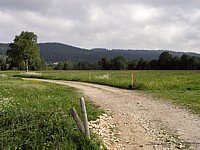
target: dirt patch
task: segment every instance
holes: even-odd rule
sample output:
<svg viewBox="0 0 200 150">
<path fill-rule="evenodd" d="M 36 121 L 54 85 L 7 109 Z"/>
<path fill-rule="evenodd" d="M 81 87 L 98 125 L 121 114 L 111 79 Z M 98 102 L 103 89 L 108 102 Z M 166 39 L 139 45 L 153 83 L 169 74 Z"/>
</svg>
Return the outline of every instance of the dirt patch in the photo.
<svg viewBox="0 0 200 150">
<path fill-rule="evenodd" d="M 132 149 L 130 150 L 139 149 L 137 150 L 143 149 L 147 150 L 156 149 L 200 149 L 200 120 L 199 116 L 194 115 L 190 113 L 185 110 L 166 102 L 159 101 L 145 95 L 138 93 L 134 91 L 126 90 L 100 85 L 85 83 L 62 81 L 47 80 L 33 79 L 37 80 L 49 82 L 71 86 L 79 89 L 87 96 L 98 105 L 107 110 L 113 114 L 113 123 L 116 123 L 116 129 L 113 136 L 119 141 L 108 144 L 113 149 Z"/>
</svg>

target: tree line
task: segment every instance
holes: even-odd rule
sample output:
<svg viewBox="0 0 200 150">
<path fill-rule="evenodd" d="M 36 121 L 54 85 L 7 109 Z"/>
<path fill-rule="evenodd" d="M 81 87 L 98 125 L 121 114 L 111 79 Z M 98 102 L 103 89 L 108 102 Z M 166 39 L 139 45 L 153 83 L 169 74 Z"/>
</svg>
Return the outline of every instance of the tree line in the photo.
<svg viewBox="0 0 200 150">
<path fill-rule="evenodd" d="M 63 70 L 199 70 L 200 68 L 200 57 L 194 56 L 190 56 L 186 54 L 184 54 L 181 56 L 173 56 L 167 51 L 160 54 L 159 59 L 147 60 L 145 60 L 142 58 L 138 60 L 133 60 L 131 61 L 127 60 L 122 56 L 118 56 L 111 59 L 104 57 L 99 61 L 95 63 L 91 62 L 81 61 L 82 62 L 77 62 L 70 60 L 63 61 L 56 63 L 47 65 L 42 59 L 38 59 L 38 61 L 29 61 L 29 69 L 32 70 L 44 70 L 48 69 Z M 0 56 L 0 70 L 22 70 L 26 69 L 25 61 L 20 62 L 22 63 L 16 63 L 18 62 L 12 60 L 10 57 Z"/>
<path fill-rule="evenodd" d="M 186 54 L 184 54 L 181 56 L 175 56 L 171 55 L 168 51 L 161 53 L 158 60 L 152 59 L 154 60 L 145 60 L 142 58 L 139 60 L 135 60 L 129 61 L 127 60 L 122 56 L 115 57 L 111 59 L 105 57 L 103 58 L 99 61 L 95 63 L 85 62 L 79 62 L 77 63 L 70 60 L 66 61 L 59 62 L 55 67 L 54 65 L 54 69 L 61 70 L 91 70 L 89 69 L 96 70 L 199 70 L 200 68 L 200 57 L 194 56 L 190 56 Z"/>
<path fill-rule="evenodd" d="M 183 54 L 181 57 L 177 56 L 173 56 L 167 51 L 162 53 L 161 53 L 158 60 L 152 59 L 154 60 L 145 60 L 142 58 L 139 60 L 127 61 L 122 57 L 120 56 L 112 59 L 102 58 L 101 61 L 99 61 L 100 68 L 104 70 L 196 70 L 200 69 L 200 57 L 194 56 L 190 56 L 186 54 Z"/>
</svg>

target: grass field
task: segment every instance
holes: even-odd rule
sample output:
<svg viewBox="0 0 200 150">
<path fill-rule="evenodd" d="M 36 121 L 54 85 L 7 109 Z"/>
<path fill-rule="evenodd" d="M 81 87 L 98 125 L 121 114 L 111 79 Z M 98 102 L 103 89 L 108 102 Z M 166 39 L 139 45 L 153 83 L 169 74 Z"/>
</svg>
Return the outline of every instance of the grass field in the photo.
<svg viewBox="0 0 200 150">
<path fill-rule="evenodd" d="M 78 130 L 73 119 L 72 118 L 69 113 L 69 109 L 74 106 L 80 113 L 79 99 L 80 95 L 77 90 L 65 86 L 39 82 L 35 81 L 24 81 L 19 78 L 15 79 L 8 76 L 0 73 L 0 149 L 84 149 L 82 150 L 91 149 L 99 149 L 100 142 L 94 139 L 96 138 L 92 134 L 92 140 L 88 140 L 81 135 Z M 91 102 L 87 101 L 86 106 L 87 106 L 88 118 L 89 120 L 97 118 L 103 111 L 97 109 L 97 106 L 93 105 Z M 12 72 L 8 72 L 8 75 L 14 74 Z"/>
<path fill-rule="evenodd" d="M 67 80 L 78 81 L 89 82 L 108 85 L 117 87 L 122 88 L 128 88 L 131 83 L 132 79 L 131 75 L 134 74 L 134 79 L 136 79 L 136 85 L 135 89 L 151 94 L 156 97 L 163 99 L 169 100 L 173 103 L 186 107 L 194 113 L 200 114 L 200 71 L 167 71 L 169 70 L 163 71 L 150 71 L 145 71 L 45 71 L 40 74 L 34 75 L 29 74 L 29 75 L 18 74 L 18 76 L 22 76 L 33 77 L 53 79 L 62 80 Z"/>
</svg>

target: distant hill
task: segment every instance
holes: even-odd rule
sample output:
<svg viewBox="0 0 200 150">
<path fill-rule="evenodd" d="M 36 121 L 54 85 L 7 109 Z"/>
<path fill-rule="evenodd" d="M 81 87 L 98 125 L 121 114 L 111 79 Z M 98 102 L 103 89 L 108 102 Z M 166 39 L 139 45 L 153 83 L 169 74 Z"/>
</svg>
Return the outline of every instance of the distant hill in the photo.
<svg viewBox="0 0 200 150">
<path fill-rule="evenodd" d="M 59 43 L 39 43 L 41 57 L 48 63 L 53 62 L 57 62 L 61 61 L 70 60 L 68 59 L 78 62 L 83 61 L 92 62 L 96 62 L 100 60 L 104 57 L 111 58 L 119 56 L 123 56 L 128 60 L 140 59 L 141 58 L 146 59 L 144 60 L 158 59 L 160 54 L 164 51 L 167 51 L 165 50 L 128 50 L 116 49 L 110 50 L 99 48 L 95 48 L 90 50 L 86 49 L 84 49 L 72 46 Z M 0 43 L 0 55 L 6 55 L 6 51 L 8 48 L 8 44 L 6 44 Z M 180 56 L 184 53 L 182 52 L 169 51 L 173 56 L 178 55 L 176 56 Z M 185 53 L 192 56 L 199 56 L 200 58 L 200 54 L 194 53 Z"/>
<path fill-rule="evenodd" d="M 113 58 L 113 57 L 122 56 L 129 60 L 144 58 L 145 59 L 157 59 L 162 51 L 155 51 L 135 50 L 110 50 L 97 48 L 90 50 L 86 49 L 82 49 L 77 47 L 67 45 L 58 43 L 41 43 L 39 44 L 41 56 L 43 57 L 46 62 L 51 62 L 62 61 L 70 59 L 74 61 L 82 61 L 95 62 L 99 60 L 104 57 Z"/>
</svg>

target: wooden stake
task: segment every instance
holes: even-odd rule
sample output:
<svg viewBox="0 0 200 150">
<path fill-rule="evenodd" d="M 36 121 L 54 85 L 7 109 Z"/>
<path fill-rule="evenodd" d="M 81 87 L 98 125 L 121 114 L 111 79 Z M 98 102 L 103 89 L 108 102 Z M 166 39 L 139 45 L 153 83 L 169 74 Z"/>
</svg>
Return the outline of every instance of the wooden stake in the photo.
<svg viewBox="0 0 200 150">
<path fill-rule="evenodd" d="M 136 87 L 136 73 L 134 76 L 134 85 L 132 86 Z"/>
<path fill-rule="evenodd" d="M 84 135 L 85 135 L 85 131 L 82 123 L 77 113 L 76 114 L 76 110 L 73 106 L 70 110 L 70 112 L 74 119 L 78 127 L 80 132 Z"/>
<path fill-rule="evenodd" d="M 131 83 L 133 89 L 134 83 L 134 77 L 133 72 L 131 76 L 132 80 L 132 85 Z"/>
<path fill-rule="evenodd" d="M 90 140 L 90 134 L 88 122 L 86 110 L 84 99 L 82 96 L 80 99 L 81 110 L 82 112 L 83 126 L 84 124 L 85 134 L 86 138 L 89 138 Z"/>
</svg>

